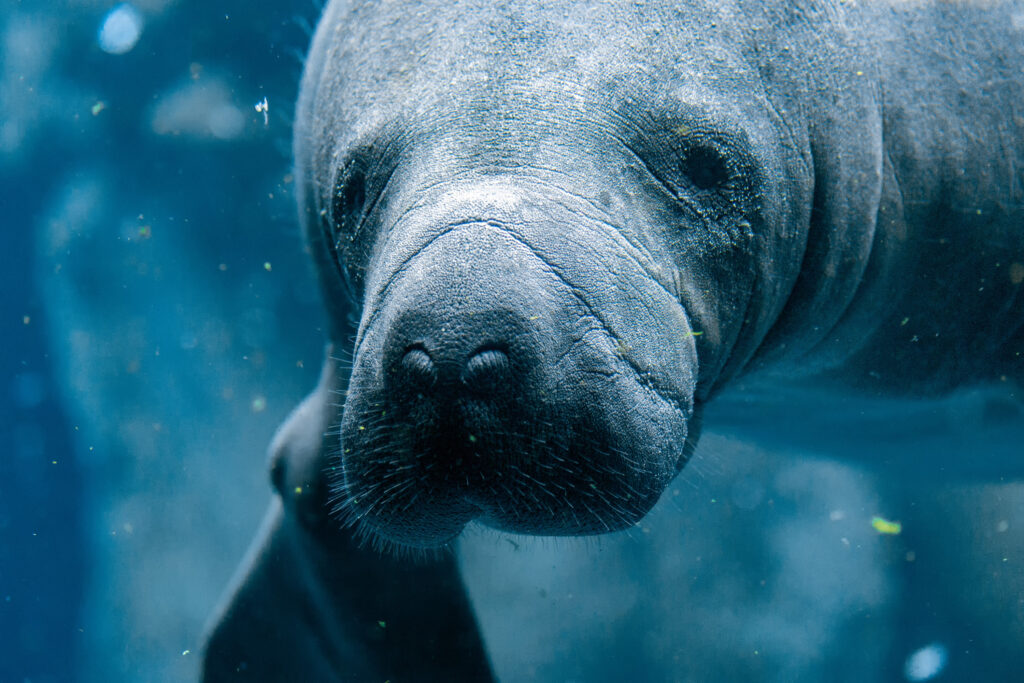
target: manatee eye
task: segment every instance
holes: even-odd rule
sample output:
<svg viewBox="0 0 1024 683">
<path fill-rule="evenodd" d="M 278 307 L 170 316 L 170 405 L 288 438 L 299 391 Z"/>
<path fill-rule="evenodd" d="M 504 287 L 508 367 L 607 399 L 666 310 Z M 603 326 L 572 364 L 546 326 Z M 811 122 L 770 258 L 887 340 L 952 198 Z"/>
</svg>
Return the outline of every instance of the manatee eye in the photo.
<svg viewBox="0 0 1024 683">
<path fill-rule="evenodd" d="M 336 194 L 334 213 L 334 224 L 337 230 L 354 229 L 362 212 L 366 197 L 366 184 L 365 175 L 359 169 L 354 169 L 346 174 L 339 190 Z"/>
<path fill-rule="evenodd" d="M 725 183 L 729 178 L 729 171 L 724 158 L 716 149 L 706 146 L 697 146 L 690 149 L 682 163 L 682 170 L 690 179 L 697 188 L 704 190 L 713 189 Z"/>
</svg>

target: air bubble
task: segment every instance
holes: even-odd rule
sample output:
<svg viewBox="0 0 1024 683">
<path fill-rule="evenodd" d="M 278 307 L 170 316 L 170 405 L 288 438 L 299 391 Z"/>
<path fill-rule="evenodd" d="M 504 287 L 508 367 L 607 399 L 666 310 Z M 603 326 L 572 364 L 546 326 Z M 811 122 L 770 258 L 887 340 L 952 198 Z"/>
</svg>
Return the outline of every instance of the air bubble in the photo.
<svg viewBox="0 0 1024 683">
<path fill-rule="evenodd" d="M 122 55 L 132 50 L 140 38 L 143 26 L 143 19 L 141 13 L 129 3 L 123 3 L 113 8 L 105 17 L 98 33 L 98 40 L 100 48 L 109 54 Z"/>
<path fill-rule="evenodd" d="M 937 676 L 945 667 L 948 655 L 947 649 L 940 643 L 932 643 L 915 651 L 907 658 L 904 668 L 905 677 L 909 681 L 928 681 Z"/>
</svg>

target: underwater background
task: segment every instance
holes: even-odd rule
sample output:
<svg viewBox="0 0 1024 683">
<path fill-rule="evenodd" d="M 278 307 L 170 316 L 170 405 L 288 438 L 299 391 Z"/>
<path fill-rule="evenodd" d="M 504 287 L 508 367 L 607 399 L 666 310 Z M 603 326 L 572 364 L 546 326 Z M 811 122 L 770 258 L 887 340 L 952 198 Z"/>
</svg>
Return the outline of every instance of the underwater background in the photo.
<svg viewBox="0 0 1024 683">
<path fill-rule="evenodd" d="M 319 10 L 315 1 L 138 0 L 134 2 L 0 0 L 0 444 L 0 683 L 67 681 L 189 681 L 197 676 L 202 630 L 253 536 L 271 496 L 264 453 L 276 426 L 316 383 L 323 352 L 323 315 L 296 221 L 289 159 L 292 111 L 307 42 Z M 758 416 L 756 430 L 736 417 L 744 403 L 727 399 L 709 412 L 699 453 L 648 518 L 630 532 L 592 539 L 528 539 L 471 527 L 458 545 L 459 558 L 499 677 L 508 681 L 1015 681 L 1024 669 L 1024 487 L 1019 474 L 973 465 L 991 451 L 1024 457 L 1024 417 L 1019 403 L 997 394 L 967 391 L 929 403 L 841 404 L 833 424 L 807 426 L 791 415 Z"/>
</svg>

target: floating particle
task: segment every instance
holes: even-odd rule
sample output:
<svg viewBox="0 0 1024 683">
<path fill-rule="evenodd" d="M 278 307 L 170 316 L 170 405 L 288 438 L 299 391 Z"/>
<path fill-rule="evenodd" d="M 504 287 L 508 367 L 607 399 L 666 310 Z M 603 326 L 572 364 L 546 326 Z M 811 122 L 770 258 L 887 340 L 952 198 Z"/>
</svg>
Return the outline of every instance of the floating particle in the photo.
<svg viewBox="0 0 1024 683">
<path fill-rule="evenodd" d="M 267 97 L 264 97 L 260 102 L 256 103 L 255 108 L 256 111 L 263 114 L 264 123 L 265 127 L 269 125 L 269 105 Z"/>
<path fill-rule="evenodd" d="M 190 654 L 190 650 L 188 649 L 186 649 L 181 652 L 182 656 L 186 656 Z"/>
<path fill-rule="evenodd" d="M 97 101 L 91 108 L 91 112 L 93 116 L 98 116 L 106 107 L 106 103 L 102 101 Z"/>
<path fill-rule="evenodd" d="M 139 226 L 138 235 L 140 239 L 149 239 L 151 236 L 151 226 L 147 225 Z"/>
<path fill-rule="evenodd" d="M 272 264 L 268 261 L 263 263 L 263 267 L 267 272 L 271 272 L 272 270 Z"/>
<path fill-rule="evenodd" d="M 294 493 L 297 495 L 301 495 L 303 491 L 303 490 L 302 486 L 296 486 L 294 489 Z"/>
<path fill-rule="evenodd" d="M 258 413 L 264 411 L 266 407 L 266 401 L 265 397 L 257 396 L 253 400 L 251 405 L 252 411 Z"/>
<path fill-rule="evenodd" d="M 948 657 L 947 649 L 941 644 L 936 642 L 921 648 L 911 654 L 905 662 L 904 673 L 907 680 L 916 682 L 930 680 L 937 676 L 945 667 Z"/>
<path fill-rule="evenodd" d="M 703 331 L 690 331 L 690 332 L 684 335 L 684 337 L 691 336 L 695 337 L 703 335 Z"/>
<path fill-rule="evenodd" d="M 383 629 L 386 628 L 386 621 L 382 620 L 379 620 L 377 623 L 379 627 Z"/>
<path fill-rule="evenodd" d="M 143 19 L 141 13 L 129 3 L 123 3 L 114 7 L 105 17 L 100 27 L 97 38 L 100 48 L 109 54 L 122 55 L 132 50 L 140 38 L 143 26 Z"/>
<path fill-rule="evenodd" d="M 896 535 L 901 534 L 902 526 L 900 522 L 887 520 L 879 516 L 874 516 L 871 521 L 872 526 L 879 534 Z"/>
<path fill-rule="evenodd" d="M 27 315 L 24 315 L 22 319 L 23 324 L 28 326 L 31 322 L 31 317 Z"/>
<path fill-rule="evenodd" d="M 1021 284 L 1024 280 L 1024 264 L 1018 262 L 1014 262 L 1010 264 L 1008 272 L 1011 283 L 1015 285 Z"/>
</svg>

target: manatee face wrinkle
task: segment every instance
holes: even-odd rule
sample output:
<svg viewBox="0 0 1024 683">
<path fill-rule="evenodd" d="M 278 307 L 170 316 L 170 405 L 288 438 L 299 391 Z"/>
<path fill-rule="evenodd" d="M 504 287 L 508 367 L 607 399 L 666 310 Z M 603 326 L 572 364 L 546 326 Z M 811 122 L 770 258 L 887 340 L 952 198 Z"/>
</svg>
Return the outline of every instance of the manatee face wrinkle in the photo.
<svg viewBox="0 0 1024 683">
<path fill-rule="evenodd" d="M 438 233 L 429 234 L 420 242 L 413 246 L 406 257 L 393 268 L 391 273 L 378 290 L 373 311 L 366 319 L 356 339 L 356 352 L 357 356 L 366 329 L 377 321 L 377 312 L 387 306 L 389 295 L 395 284 L 410 267 L 411 263 L 439 239 L 456 230 L 472 230 L 483 224 L 488 228 L 500 231 L 525 248 L 528 258 L 536 259 L 541 270 L 553 276 L 552 288 L 558 290 L 565 298 L 574 300 L 579 309 L 579 317 L 593 320 L 598 330 L 607 336 L 611 348 L 622 349 L 617 358 L 627 374 L 631 371 L 640 383 L 654 391 L 659 398 L 675 408 L 684 417 L 693 410 L 686 396 L 681 396 L 672 388 L 661 386 L 656 379 L 646 375 L 644 368 L 637 366 L 624 346 L 628 342 L 623 339 L 609 326 L 600 313 L 588 300 L 585 289 L 568 280 L 558 267 L 513 226 L 496 220 L 481 221 L 477 219 L 469 219 L 443 227 Z M 651 271 L 651 260 L 632 252 L 624 247 L 622 251 L 649 282 L 663 289 L 668 297 L 677 295 Z M 598 221 L 592 221 L 595 230 L 599 229 L 617 239 L 621 235 L 615 226 Z M 635 288 L 633 283 L 624 278 L 622 286 L 628 299 L 630 290 Z M 565 204 L 558 204 L 572 215 L 580 215 Z M 393 228 L 389 233 L 400 232 L 400 228 Z"/>
<path fill-rule="evenodd" d="M 679 230 L 698 228 L 726 235 L 735 234 L 734 224 L 741 224 L 748 233 L 750 218 L 761 210 L 762 171 L 760 162 L 753 156 L 747 133 L 738 125 L 728 124 L 721 114 L 713 120 L 698 107 L 676 102 L 673 108 L 659 111 L 625 107 L 608 120 L 597 119 L 586 122 L 593 138 L 584 142 L 595 149 L 595 166 L 618 158 L 625 169 L 638 161 L 640 170 L 657 184 L 650 196 L 666 195 L 675 215 L 664 222 Z M 393 231 L 368 231 L 369 226 L 382 224 L 372 219 L 401 163 L 403 173 L 414 175 L 421 172 L 409 167 L 409 159 L 429 152 L 429 143 L 416 144 L 416 138 L 430 138 L 425 129 L 416 134 L 408 129 L 409 122 L 400 117 L 381 126 L 368 141 L 363 141 L 346 152 L 332 183 L 332 194 L 320 199 L 322 223 L 336 249 L 350 254 L 345 261 L 356 265 L 354 277 L 359 278 L 358 264 L 366 264 L 375 240 Z M 622 180 L 609 174 L 602 190 L 594 190 L 591 197 L 565 186 L 562 170 L 549 177 L 554 168 L 519 158 L 512 170 L 506 165 L 489 163 L 485 155 L 472 161 L 475 168 L 489 169 L 491 175 L 513 172 L 516 176 L 582 200 L 600 211 L 610 211 L 600 200 Z M 451 177 L 470 172 L 470 168 L 444 168 L 445 180 L 416 189 L 423 195 L 441 190 Z M 414 203 L 404 211 L 415 211 L 420 204 Z M 739 243 L 726 239 L 733 247 Z M 587 131 L 572 131 L 583 136 Z"/>
</svg>

